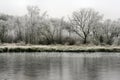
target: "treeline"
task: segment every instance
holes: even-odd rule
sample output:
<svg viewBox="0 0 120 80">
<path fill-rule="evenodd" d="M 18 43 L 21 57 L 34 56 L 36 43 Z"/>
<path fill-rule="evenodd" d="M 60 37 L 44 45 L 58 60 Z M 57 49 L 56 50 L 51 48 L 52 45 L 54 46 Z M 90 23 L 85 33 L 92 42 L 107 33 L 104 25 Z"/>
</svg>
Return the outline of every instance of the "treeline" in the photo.
<svg viewBox="0 0 120 80">
<path fill-rule="evenodd" d="M 74 11 L 71 17 L 68 18 L 68 20 L 66 20 L 63 18 L 60 19 L 56 18 L 50 18 L 47 14 L 46 12 L 41 12 L 39 8 L 35 6 L 29 6 L 28 8 L 27 6 L 28 14 L 20 17 L 18 16 L 13 16 L 4 14 L 0 14 L 0 42 L 3 43 L 15 43 L 34 44 L 59 44 L 74 45 L 85 44 L 104 45 L 120 45 L 120 19 L 113 21 L 109 19 L 107 20 L 103 20 L 103 15 L 102 15 L 98 12 L 92 9 L 81 9 L 77 11 Z"/>
</svg>

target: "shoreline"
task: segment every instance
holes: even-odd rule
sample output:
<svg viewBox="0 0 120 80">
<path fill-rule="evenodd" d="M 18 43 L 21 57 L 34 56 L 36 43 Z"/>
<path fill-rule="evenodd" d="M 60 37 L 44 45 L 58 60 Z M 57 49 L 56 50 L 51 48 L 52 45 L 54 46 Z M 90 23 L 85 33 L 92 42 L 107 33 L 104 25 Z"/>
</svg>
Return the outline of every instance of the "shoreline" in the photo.
<svg viewBox="0 0 120 80">
<path fill-rule="evenodd" d="M 73 45 L 74 46 L 60 45 L 28 45 L 24 46 L 12 45 L 6 45 L 4 46 L 0 46 L 0 53 L 9 52 L 120 52 L 120 47 L 118 46 L 83 46 L 85 45 L 81 46 L 77 46 Z"/>
</svg>

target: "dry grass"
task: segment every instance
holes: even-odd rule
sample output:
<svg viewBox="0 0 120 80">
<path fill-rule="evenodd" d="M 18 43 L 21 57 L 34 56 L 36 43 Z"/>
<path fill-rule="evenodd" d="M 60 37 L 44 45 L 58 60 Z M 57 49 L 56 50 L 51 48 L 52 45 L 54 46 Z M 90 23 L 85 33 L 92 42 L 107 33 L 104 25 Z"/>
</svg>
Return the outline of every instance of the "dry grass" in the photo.
<svg viewBox="0 0 120 80">
<path fill-rule="evenodd" d="M 0 52 L 120 52 L 120 47 L 118 46 L 96 46 L 88 45 L 90 46 L 85 45 L 81 45 L 79 46 L 75 45 L 71 46 L 65 45 L 23 45 L 9 44 L 1 44 L 0 47 Z"/>
</svg>

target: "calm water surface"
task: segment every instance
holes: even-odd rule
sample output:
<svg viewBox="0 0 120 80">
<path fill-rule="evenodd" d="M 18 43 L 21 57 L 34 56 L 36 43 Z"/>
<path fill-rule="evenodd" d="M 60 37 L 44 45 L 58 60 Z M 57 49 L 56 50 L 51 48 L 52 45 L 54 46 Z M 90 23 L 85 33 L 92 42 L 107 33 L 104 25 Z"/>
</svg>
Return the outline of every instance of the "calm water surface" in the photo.
<svg viewBox="0 0 120 80">
<path fill-rule="evenodd" d="M 91 54 L 85 53 L 86 54 L 71 53 L 67 54 L 69 53 L 32 53 L 2 53 L 4 54 L 0 54 L 0 80 L 120 80 L 120 53 L 95 53 Z"/>
</svg>

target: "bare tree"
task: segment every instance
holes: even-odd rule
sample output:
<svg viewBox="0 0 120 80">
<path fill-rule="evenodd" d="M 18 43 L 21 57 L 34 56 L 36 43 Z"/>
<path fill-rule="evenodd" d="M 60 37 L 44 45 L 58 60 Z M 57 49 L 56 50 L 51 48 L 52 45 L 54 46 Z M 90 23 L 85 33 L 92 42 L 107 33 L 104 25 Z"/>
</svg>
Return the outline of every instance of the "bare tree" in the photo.
<svg viewBox="0 0 120 80">
<path fill-rule="evenodd" d="M 62 34 L 64 33 L 62 33 L 64 25 L 64 20 L 62 19 L 55 19 L 51 18 L 53 19 L 49 18 L 51 19 L 48 18 L 48 19 L 44 21 L 41 25 L 41 30 L 39 31 L 44 38 L 47 44 L 56 44 L 54 43 L 61 44 L 62 42 Z"/>
<path fill-rule="evenodd" d="M 65 26 L 65 23 L 64 18 L 60 18 L 62 19 L 51 19 L 51 22 L 54 27 L 53 26 L 54 30 L 56 43 L 61 44 L 62 44 L 63 34 L 63 30 Z"/>
<path fill-rule="evenodd" d="M 92 9 L 81 9 L 78 11 L 73 12 L 72 18 L 70 20 L 72 24 L 72 26 L 71 30 L 77 34 L 82 40 L 83 38 L 83 43 L 86 44 L 87 43 L 87 39 L 90 33 L 93 26 L 96 26 L 96 22 L 97 24 L 102 18 L 101 14 L 100 16 L 99 13 L 95 11 Z"/>
<path fill-rule="evenodd" d="M 92 40 L 94 44 L 99 45 L 99 44 L 103 44 L 104 40 L 104 35 L 103 31 L 104 33 L 103 28 L 103 23 L 102 22 L 97 24 L 96 25 L 96 26 L 92 28 L 92 35 L 91 39 L 92 37 L 91 41 Z"/>
<path fill-rule="evenodd" d="M 44 20 L 44 19 L 46 16 L 46 12 L 42 13 L 40 13 L 40 9 L 36 6 L 29 6 L 27 7 L 28 13 L 28 14 L 26 18 L 26 22 L 27 20 L 26 24 L 27 28 L 26 29 L 26 39 L 27 43 L 30 43 L 37 44 L 39 39 L 37 38 L 40 38 L 37 31 L 38 31 L 38 28 L 39 30 L 41 26 L 42 28 L 42 24 Z"/>
<path fill-rule="evenodd" d="M 7 26 L 10 26 L 8 25 L 9 21 L 9 18 L 10 20 L 12 16 L 4 14 L 0 14 L 0 39 L 2 43 L 3 43 L 7 41 L 6 37 L 7 39 L 8 30 L 11 28 Z"/>
<path fill-rule="evenodd" d="M 120 31 L 119 20 L 117 21 L 113 21 L 109 19 L 107 21 L 106 19 L 103 23 L 103 27 L 101 28 L 103 28 L 104 38 L 105 43 L 111 45 L 113 43 L 113 39 L 114 37 L 118 37 L 120 33 Z"/>
<path fill-rule="evenodd" d="M 77 11 L 74 11 L 72 17 L 67 21 L 64 20 L 64 18 L 50 18 L 44 11 L 43 14 L 37 6 L 27 6 L 28 14 L 23 16 L 13 16 L 4 14 L 0 14 L 0 39 L 2 43 L 7 42 L 12 43 L 21 42 L 21 41 L 29 44 L 70 44 L 72 45 L 76 43 L 77 44 L 79 44 L 80 40 L 81 39 L 84 44 L 85 44 L 92 41 L 93 42 L 97 45 L 100 44 L 107 44 L 111 45 L 115 43 L 120 44 L 120 19 L 114 21 L 112 20 L 104 20 L 103 22 L 102 18 L 103 16 L 98 13 L 100 12 L 97 12 L 92 9 L 81 9 Z"/>
<path fill-rule="evenodd" d="M 4 43 L 6 39 L 7 33 L 7 29 L 8 29 L 5 21 L 0 20 L 0 39 L 2 43 Z"/>
</svg>

